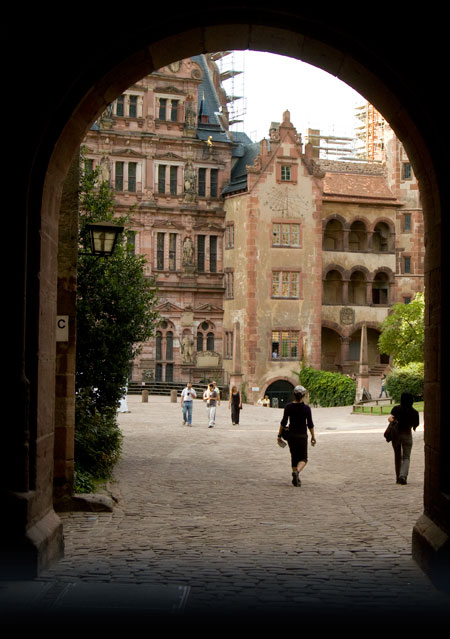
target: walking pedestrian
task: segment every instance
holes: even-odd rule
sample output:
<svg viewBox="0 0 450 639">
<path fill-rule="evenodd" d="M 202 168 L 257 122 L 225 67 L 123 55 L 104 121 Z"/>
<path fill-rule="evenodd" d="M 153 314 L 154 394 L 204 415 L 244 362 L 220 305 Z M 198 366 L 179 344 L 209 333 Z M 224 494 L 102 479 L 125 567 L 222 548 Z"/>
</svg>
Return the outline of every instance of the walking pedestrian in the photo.
<svg viewBox="0 0 450 639">
<path fill-rule="evenodd" d="M 219 404 L 220 407 L 220 396 L 218 391 L 215 387 L 214 382 L 211 382 L 208 387 L 208 389 L 204 395 L 204 398 L 206 401 L 208 413 L 208 427 L 213 428 L 215 424 L 216 413 L 216 409 Z"/>
<path fill-rule="evenodd" d="M 384 372 L 381 376 L 381 388 L 379 396 L 379 398 L 381 398 L 383 394 L 384 391 L 386 398 L 388 398 L 388 395 L 385 384 L 386 384 L 386 375 Z"/>
<path fill-rule="evenodd" d="M 394 406 L 391 411 L 388 421 L 397 421 L 398 427 L 398 434 L 392 441 L 394 452 L 396 483 L 406 485 L 410 464 L 410 459 L 413 443 L 413 439 L 411 429 L 415 431 L 419 423 L 419 414 L 417 410 L 413 408 L 413 395 L 409 393 L 402 393 L 399 405 Z"/>
<path fill-rule="evenodd" d="M 242 407 L 241 395 L 236 386 L 232 386 L 231 393 L 229 403 L 229 408 L 231 408 L 231 418 L 233 426 L 239 424 L 240 411 Z"/>
<path fill-rule="evenodd" d="M 307 445 L 308 441 L 308 428 L 311 436 L 311 445 L 315 446 L 316 442 L 311 409 L 308 405 L 303 402 L 307 391 L 303 386 L 299 385 L 294 388 L 294 396 L 292 402 L 286 404 L 281 422 L 277 439 L 278 444 L 283 447 L 285 445 L 282 440 L 286 439 L 289 446 L 291 456 L 292 476 L 292 482 L 294 486 L 301 486 L 300 474 L 304 469 L 307 463 L 308 459 Z M 288 434 L 285 432 L 289 421 Z"/>
<path fill-rule="evenodd" d="M 196 398 L 196 394 L 195 390 L 192 386 L 191 382 L 188 382 L 186 387 L 182 390 L 181 395 L 181 401 L 183 421 L 184 426 L 187 422 L 188 427 L 192 425 L 193 403 L 193 399 Z"/>
</svg>

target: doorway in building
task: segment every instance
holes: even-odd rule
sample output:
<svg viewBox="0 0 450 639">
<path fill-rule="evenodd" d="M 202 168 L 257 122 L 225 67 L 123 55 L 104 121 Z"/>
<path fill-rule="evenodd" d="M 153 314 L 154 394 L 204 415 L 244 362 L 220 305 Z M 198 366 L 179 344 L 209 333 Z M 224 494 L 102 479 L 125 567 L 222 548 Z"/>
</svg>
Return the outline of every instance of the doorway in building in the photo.
<svg viewBox="0 0 450 639">
<path fill-rule="evenodd" d="M 269 398 L 271 407 L 275 407 L 283 408 L 288 402 L 292 401 L 294 385 L 287 381 L 283 380 L 279 380 L 269 385 L 265 393 Z"/>
</svg>

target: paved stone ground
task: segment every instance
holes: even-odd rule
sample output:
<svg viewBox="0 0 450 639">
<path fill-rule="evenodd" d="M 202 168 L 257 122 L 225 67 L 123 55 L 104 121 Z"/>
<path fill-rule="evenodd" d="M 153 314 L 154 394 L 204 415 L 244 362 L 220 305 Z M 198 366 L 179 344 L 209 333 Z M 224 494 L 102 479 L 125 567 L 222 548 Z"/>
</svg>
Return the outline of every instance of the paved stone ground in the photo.
<svg viewBox="0 0 450 639">
<path fill-rule="evenodd" d="M 288 448 L 282 449 L 275 442 L 282 410 L 244 405 L 239 426 L 232 426 L 227 401 L 218 408 L 216 428 L 208 430 L 205 407 L 201 401 L 195 402 L 193 427 L 182 426 L 180 406 L 163 397 L 150 397 L 146 404 L 137 396 L 128 397 L 130 413 L 120 414 L 119 420 L 125 436 L 123 453 L 111 490 L 118 501 L 112 513 L 63 513 L 66 558 L 38 579 L 58 587 L 68 583 L 121 584 L 184 588 L 183 612 L 176 615 L 161 613 L 162 624 L 176 631 L 190 629 L 203 636 L 227 628 L 226 635 L 248 626 L 256 630 L 323 630 L 329 624 L 351 636 L 374 636 L 393 629 L 396 624 L 411 636 L 445 636 L 450 599 L 436 590 L 411 558 L 411 532 L 422 511 L 423 475 L 423 427 L 415 432 L 410 474 L 407 487 L 395 484 L 393 450 L 383 439 L 386 417 L 350 415 L 350 408 L 313 409 L 317 446 L 309 449 L 309 462 L 302 476 L 302 487 L 292 487 Z M 129 634 L 130 620 L 125 613 L 125 636 L 148 636 Z M 134 623 L 141 617 L 134 611 Z"/>
</svg>

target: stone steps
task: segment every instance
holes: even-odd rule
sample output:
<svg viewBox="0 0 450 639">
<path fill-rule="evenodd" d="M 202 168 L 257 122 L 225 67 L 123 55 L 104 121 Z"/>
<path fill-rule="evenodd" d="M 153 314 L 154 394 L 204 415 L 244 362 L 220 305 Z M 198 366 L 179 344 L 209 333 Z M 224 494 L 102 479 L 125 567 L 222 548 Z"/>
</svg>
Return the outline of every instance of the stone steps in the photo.
<svg viewBox="0 0 450 639">
<path fill-rule="evenodd" d="M 128 395 L 140 395 L 144 389 L 148 391 L 149 395 L 170 396 L 172 391 L 175 390 L 179 393 L 185 388 L 187 382 L 161 382 L 154 381 L 150 382 L 145 382 L 145 384 L 138 382 L 130 382 L 128 386 Z M 193 387 L 197 394 L 197 398 L 201 398 L 206 387 L 206 385 L 193 384 Z M 223 389 L 219 385 L 219 389 L 223 395 Z"/>
</svg>

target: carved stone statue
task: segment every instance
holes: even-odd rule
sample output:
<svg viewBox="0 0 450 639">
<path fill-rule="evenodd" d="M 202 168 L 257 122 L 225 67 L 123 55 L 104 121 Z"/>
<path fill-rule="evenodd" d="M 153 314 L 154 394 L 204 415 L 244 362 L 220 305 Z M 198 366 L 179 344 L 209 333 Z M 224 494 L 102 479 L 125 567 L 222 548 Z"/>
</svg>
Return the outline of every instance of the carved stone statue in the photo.
<svg viewBox="0 0 450 639">
<path fill-rule="evenodd" d="M 193 353 L 193 341 L 189 335 L 185 335 L 181 343 L 181 348 L 182 360 L 184 364 L 188 364 L 192 363 Z"/>
<path fill-rule="evenodd" d="M 184 199 L 187 201 L 191 201 L 195 198 L 196 192 L 196 176 L 195 169 L 191 160 L 190 160 L 185 164 L 184 175 Z"/>
<path fill-rule="evenodd" d="M 193 264 L 194 260 L 194 248 L 192 240 L 190 237 L 186 237 L 184 241 L 183 248 L 183 264 L 187 264 L 189 265 Z"/>
<path fill-rule="evenodd" d="M 192 161 L 189 160 L 186 164 L 184 174 L 184 187 L 185 193 L 195 193 L 195 169 L 193 165 Z"/>
<path fill-rule="evenodd" d="M 100 177 L 101 181 L 105 182 L 109 182 L 110 178 L 110 163 L 109 158 L 104 156 L 101 160 L 100 163 Z"/>
<path fill-rule="evenodd" d="M 197 124 L 197 115 L 193 100 L 191 96 L 189 96 L 185 103 L 185 126 L 191 129 L 195 129 Z"/>
</svg>

